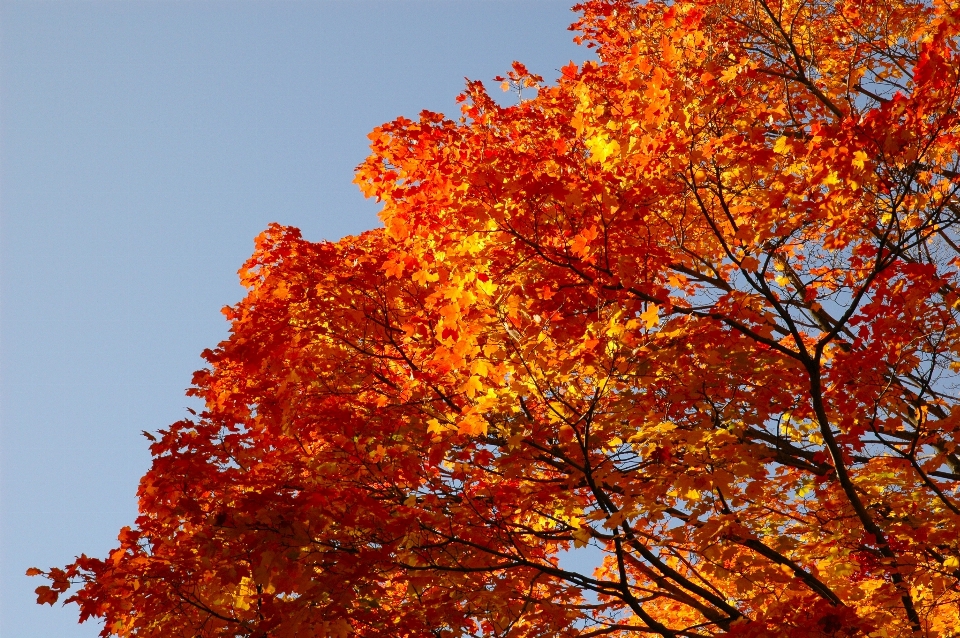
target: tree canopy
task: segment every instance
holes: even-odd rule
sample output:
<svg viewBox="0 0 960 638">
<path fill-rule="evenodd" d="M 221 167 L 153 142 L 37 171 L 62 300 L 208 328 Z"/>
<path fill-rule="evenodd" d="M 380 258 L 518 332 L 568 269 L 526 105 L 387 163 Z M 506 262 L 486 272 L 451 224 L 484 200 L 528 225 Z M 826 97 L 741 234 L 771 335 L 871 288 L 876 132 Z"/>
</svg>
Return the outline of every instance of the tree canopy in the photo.
<svg viewBox="0 0 960 638">
<path fill-rule="evenodd" d="M 596 50 L 600 61 L 568 66 L 551 86 L 517 62 L 503 85 L 526 92 L 511 107 L 498 104 L 480 82 L 468 82 L 456 120 L 431 112 L 385 124 L 370 134 L 372 154 L 355 175 L 362 192 L 382 202 L 382 228 L 333 242 L 306 242 L 295 228 L 273 225 L 257 238 L 256 251 L 240 272 L 248 295 L 226 311 L 231 337 L 203 355 L 210 367 L 197 373 L 190 393 L 205 400 L 206 410 L 161 432 L 139 489 L 140 516 L 105 560 L 82 556 L 69 566 L 40 572 L 53 582 L 37 589 L 41 604 L 68 593 L 83 619 L 104 618 L 103 636 L 718 636 L 960 636 L 960 323 L 960 5 L 954 0 L 592 0 L 579 5 L 578 39 Z M 578 551 L 597 558 L 596 571 L 572 566 Z"/>
</svg>

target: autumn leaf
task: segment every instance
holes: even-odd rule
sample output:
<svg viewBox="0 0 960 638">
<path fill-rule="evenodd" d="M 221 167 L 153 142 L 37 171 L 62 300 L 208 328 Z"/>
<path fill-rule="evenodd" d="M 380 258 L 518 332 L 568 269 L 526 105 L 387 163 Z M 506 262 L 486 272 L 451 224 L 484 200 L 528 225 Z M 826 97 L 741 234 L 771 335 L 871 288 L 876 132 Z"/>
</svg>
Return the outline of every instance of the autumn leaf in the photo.
<svg viewBox="0 0 960 638">
<path fill-rule="evenodd" d="M 640 315 L 640 319 L 644 322 L 647 329 L 655 327 L 659 322 L 659 308 L 654 304 L 650 304 Z"/>
<path fill-rule="evenodd" d="M 35 589 L 37 596 L 37 604 L 48 604 L 52 606 L 59 599 L 59 594 L 48 586 L 41 586 Z"/>
</svg>

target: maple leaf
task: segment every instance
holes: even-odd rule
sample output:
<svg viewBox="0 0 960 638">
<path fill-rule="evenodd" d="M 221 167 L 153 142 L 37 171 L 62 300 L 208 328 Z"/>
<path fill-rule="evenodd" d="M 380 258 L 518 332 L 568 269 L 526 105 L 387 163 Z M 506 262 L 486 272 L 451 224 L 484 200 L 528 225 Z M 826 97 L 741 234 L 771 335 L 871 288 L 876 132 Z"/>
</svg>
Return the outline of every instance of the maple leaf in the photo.
<svg viewBox="0 0 960 638">
<path fill-rule="evenodd" d="M 659 308 L 654 304 L 650 304 L 640 315 L 640 319 L 644 322 L 647 328 L 649 329 L 655 326 L 659 323 Z"/>
<path fill-rule="evenodd" d="M 37 604 L 48 604 L 52 606 L 59 599 L 59 594 L 48 586 L 41 586 L 35 589 L 37 596 Z"/>
</svg>

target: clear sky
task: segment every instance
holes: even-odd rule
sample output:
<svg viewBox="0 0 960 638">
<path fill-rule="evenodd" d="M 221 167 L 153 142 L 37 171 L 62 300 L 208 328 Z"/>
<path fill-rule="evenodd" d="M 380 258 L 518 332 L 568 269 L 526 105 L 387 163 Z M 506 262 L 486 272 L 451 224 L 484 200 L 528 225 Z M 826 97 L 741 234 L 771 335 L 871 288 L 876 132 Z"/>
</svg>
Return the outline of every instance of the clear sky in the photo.
<svg viewBox="0 0 960 638">
<path fill-rule="evenodd" d="M 99 624 L 76 625 L 75 607 L 37 607 L 32 590 L 42 582 L 22 576 L 27 567 L 63 566 L 81 552 L 102 557 L 115 543 L 117 531 L 136 517 L 136 483 L 149 464 L 148 442 L 140 430 L 154 431 L 186 416 L 184 390 L 201 360 L 198 353 L 227 336 L 220 308 L 241 298 L 236 275 L 257 234 L 271 221 L 298 226 L 310 240 L 334 239 L 377 226 L 376 205 L 363 199 L 351 183 L 353 167 L 366 156 L 366 133 L 379 123 L 426 108 L 453 114 L 464 76 L 489 81 L 519 59 L 550 81 L 570 59 L 579 63 L 593 55 L 573 45 L 566 27 L 575 18 L 565 0 L 415 0 L 281 2 L 1 1 L 0 16 L 0 634 L 4 638 L 97 636 Z"/>
</svg>

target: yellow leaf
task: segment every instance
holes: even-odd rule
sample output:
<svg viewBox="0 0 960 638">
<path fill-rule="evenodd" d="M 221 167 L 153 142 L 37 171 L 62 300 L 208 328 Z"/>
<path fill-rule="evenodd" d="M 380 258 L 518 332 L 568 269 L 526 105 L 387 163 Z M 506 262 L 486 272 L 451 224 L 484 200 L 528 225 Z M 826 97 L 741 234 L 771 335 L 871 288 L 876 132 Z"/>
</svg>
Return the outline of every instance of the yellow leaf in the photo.
<svg viewBox="0 0 960 638">
<path fill-rule="evenodd" d="M 252 579 L 246 576 L 241 579 L 235 598 L 234 607 L 241 610 L 248 610 L 250 607 L 250 597 L 256 594 L 256 589 L 254 588 Z"/>
<path fill-rule="evenodd" d="M 384 269 L 388 278 L 393 277 L 399 278 L 402 274 L 404 270 L 404 263 L 399 259 L 396 261 L 389 261 L 385 262 Z"/>
<path fill-rule="evenodd" d="M 590 539 L 590 534 L 588 529 L 584 527 L 574 530 L 572 534 L 574 541 L 574 546 L 577 548 L 583 547 L 587 545 Z"/>
<path fill-rule="evenodd" d="M 425 269 L 422 269 L 413 274 L 412 279 L 416 282 L 424 285 L 429 282 L 434 282 L 439 280 L 439 275 L 434 272 L 430 272 Z"/>
<path fill-rule="evenodd" d="M 473 375 L 461 386 L 460 390 L 466 394 L 468 398 L 473 399 L 478 390 L 482 389 L 482 384 L 478 376 Z"/>
<path fill-rule="evenodd" d="M 649 304 L 647 308 L 640 316 L 640 317 L 645 323 L 647 329 L 653 328 L 655 326 L 659 323 L 659 310 L 657 305 L 653 304 Z"/>
<path fill-rule="evenodd" d="M 943 567 L 950 569 L 955 569 L 960 567 L 960 560 L 956 557 L 951 556 L 946 559 L 943 563 Z"/>
<path fill-rule="evenodd" d="M 486 421 L 481 415 L 472 412 L 465 415 L 458 425 L 458 433 L 472 436 L 477 435 L 484 435 L 487 433 L 488 425 Z"/>
<path fill-rule="evenodd" d="M 601 163 L 606 162 L 607 158 L 620 152 L 620 144 L 615 140 L 610 140 L 603 136 L 595 136 L 588 139 L 585 143 L 590 152 L 590 159 Z"/>
<path fill-rule="evenodd" d="M 470 365 L 470 372 L 475 375 L 482 378 L 488 375 L 488 374 L 493 368 L 493 367 L 488 360 L 478 358 L 473 360 Z"/>
<path fill-rule="evenodd" d="M 730 66 L 722 73 L 720 77 L 723 82 L 731 82 L 736 79 L 739 72 L 739 66 Z"/>
<path fill-rule="evenodd" d="M 489 296 L 493 296 L 496 289 L 496 284 L 492 280 L 482 281 L 478 279 L 477 282 L 477 287 L 480 291 Z"/>
<path fill-rule="evenodd" d="M 840 180 L 836 172 L 831 171 L 823 181 L 822 184 L 829 186 L 840 183 Z"/>
</svg>

